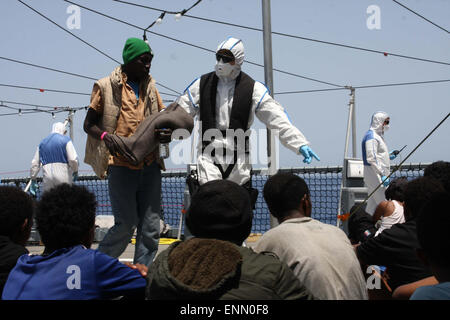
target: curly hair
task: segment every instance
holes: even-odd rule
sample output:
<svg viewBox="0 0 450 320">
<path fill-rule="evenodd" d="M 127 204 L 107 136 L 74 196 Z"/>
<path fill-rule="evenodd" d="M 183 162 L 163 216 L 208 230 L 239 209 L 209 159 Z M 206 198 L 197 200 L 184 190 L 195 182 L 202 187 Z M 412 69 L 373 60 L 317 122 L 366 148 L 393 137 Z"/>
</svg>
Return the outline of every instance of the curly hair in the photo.
<svg viewBox="0 0 450 320">
<path fill-rule="evenodd" d="M 302 199 L 305 194 L 309 194 L 309 190 L 305 181 L 300 177 L 292 173 L 277 173 L 268 179 L 264 186 L 263 195 L 271 214 L 277 218 L 283 218 L 287 211 L 299 208 Z"/>
<path fill-rule="evenodd" d="M 37 228 L 46 247 L 54 249 L 65 248 L 81 244 L 95 224 L 96 200 L 94 194 L 89 191 L 84 187 L 75 185 L 70 185 L 63 183 L 45 192 L 37 205 L 36 216 Z"/>
<path fill-rule="evenodd" d="M 401 177 L 392 181 L 389 185 L 385 192 L 385 195 L 386 199 L 391 200 L 395 200 L 403 202 L 404 200 L 404 191 L 408 182 L 407 178 L 403 177 Z"/>
<path fill-rule="evenodd" d="M 433 194 L 446 191 L 440 182 L 433 178 L 427 177 L 421 177 L 413 180 L 409 182 L 406 186 L 404 194 L 405 198 L 405 218 L 409 219 L 417 217 L 423 205 L 430 199 Z"/>
<path fill-rule="evenodd" d="M 436 161 L 431 164 L 425 168 L 424 172 L 424 176 L 434 178 L 441 182 L 447 192 L 450 192 L 450 162 L 444 161 Z"/>
<path fill-rule="evenodd" d="M 422 208 L 419 214 L 417 224 L 417 236 L 420 245 L 429 260 L 434 264 L 445 267 L 450 267 L 450 236 L 448 231 L 450 227 L 450 218 L 449 203 L 450 193 L 439 192 L 432 195 Z"/>
<path fill-rule="evenodd" d="M 17 187 L 9 186 L 0 186 L 0 235 L 11 237 L 21 230 L 20 229 L 27 218 L 30 224 L 31 223 L 35 207 L 34 201 L 29 194 L 26 193 Z"/>
</svg>

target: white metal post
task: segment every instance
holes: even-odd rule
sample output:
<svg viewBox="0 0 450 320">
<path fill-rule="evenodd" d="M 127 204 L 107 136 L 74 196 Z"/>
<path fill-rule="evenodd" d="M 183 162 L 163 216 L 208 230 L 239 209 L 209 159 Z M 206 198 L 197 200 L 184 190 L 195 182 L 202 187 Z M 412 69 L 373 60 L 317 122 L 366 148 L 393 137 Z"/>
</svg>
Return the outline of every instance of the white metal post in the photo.
<svg viewBox="0 0 450 320">
<path fill-rule="evenodd" d="M 337 215 L 341 215 L 342 205 L 342 190 L 344 186 L 344 182 L 346 169 L 345 166 L 346 162 L 345 160 L 348 155 L 348 151 L 350 134 L 350 130 L 352 126 L 354 115 L 355 90 L 353 87 L 349 86 L 346 88 L 350 90 L 350 100 L 348 105 L 349 107 L 347 125 L 347 129 L 346 133 L 344 153 L 343 162 L 343 167 L 341 181 L 340 195 L 338 205 L 338 210 Z M 356 154 L 356 146 L 355 139 L 356 141 L 355 132 L 353 132 L 354 136 L 352 138 L 353 156 L 357 155 Z M 340 219 L 337 219 L 337 226 L 340 227 Z"/>
</svg>

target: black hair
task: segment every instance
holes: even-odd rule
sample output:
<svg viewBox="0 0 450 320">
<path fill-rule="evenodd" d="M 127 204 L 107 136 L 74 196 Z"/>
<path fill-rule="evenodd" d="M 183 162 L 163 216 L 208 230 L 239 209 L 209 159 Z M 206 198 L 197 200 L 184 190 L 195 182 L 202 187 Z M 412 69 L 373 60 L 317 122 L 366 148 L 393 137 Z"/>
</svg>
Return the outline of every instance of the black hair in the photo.
<svg viewBox="0 0 450 320">
<path fill-rule="evenodd" d="M 43 242 L 47 248 L 56 249 L 69 247 L 81 244 L 95 224 L 95 220 L 96 202 L 94 194 L 89 191 L 84 187 L 75 185 L 70 185 L 65 183 L 57 186 L 45 192 L 37 205 L 36 219 L 37 227 Z"/>
<path fill-rule="evenodd" d="M 29 223 L 31 225 L 34 211 L 34 201 L 31 196 L 19 188 L 12 186 L 0 186 L 0 235 L 6 236 L 10 238 L 14 237 L 19 231 L 27 218 Z"/>
<path fill-rule="evenodd" d="M 395 200 L 403 202 L 404 200 L 404 191 L 406 186 L 408 182 L 407 178 L 403 177 L 401 177 L 392 181 L 389 185 L 385 192 L 385 196 L 387 200 Z"/>
<path fill-rule="evenodd" d="M 440 192 L 432 195 L 422 208 L 419 214 L 417 224 L 417 235 L 419 243 L 425 253 L 427 258 L 433 263 L 439 266 L 450 267 L 450 207 L 449 205 L 450 193 L 446 192 Z"/>
<path fill-rule="evenodd" d="M 431 177 L 437 179 L 443 185 L 447 192 L 450 192 L 450 162 L 444 161 L 436 161 L 425 168 L 424 172 L 424 176 L 429 177 Z"/>
<path fill-rule="evenodd" d="M 299 208 L 301 201 L 305 194 L 309 194 L 309 190 L 305 181 L 300 177 L 292 173 L 277 173 L 268 179 L 264 186 L 263 193 L 264 198 L 268 206 L 270 213 L 275 217 L 279 219 L 285 217 L 285 213 L 290 210 L 294 210 Z"/>
<path fill-rule="evenodd" d="M 405 198 L 405 218 L 408 219 L 417 217 L 422 207 L 430 198 L 433 194 L 445 191 L 441 183 L 435 179 L 428 177 L 421 177 L 413 180 L 409 182 L 406 186 L 404 194 Z"/>
</svg>

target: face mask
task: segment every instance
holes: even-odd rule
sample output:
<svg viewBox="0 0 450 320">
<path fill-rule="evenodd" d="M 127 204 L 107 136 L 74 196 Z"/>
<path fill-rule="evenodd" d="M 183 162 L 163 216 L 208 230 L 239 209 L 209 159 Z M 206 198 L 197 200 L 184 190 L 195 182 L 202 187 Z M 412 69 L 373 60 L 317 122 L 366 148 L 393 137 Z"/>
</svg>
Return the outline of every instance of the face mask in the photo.
<svg viewBox="0 0 450 320">
<path fill-rule="evenodd" d="M 384 125 L 384 132 L 388 131 L 389 129 L 389 125 L 387 124 L 388 125 Z"/>
<path fill-rule="evenodd" d="M 226 77 L 230 76 L 233 70 L 234 70 L 234 66 L 228 63 L 225 63 L 221 60 L 216 62 L 215 69 L 216 75 L 219 77 Z"/>
</svg>

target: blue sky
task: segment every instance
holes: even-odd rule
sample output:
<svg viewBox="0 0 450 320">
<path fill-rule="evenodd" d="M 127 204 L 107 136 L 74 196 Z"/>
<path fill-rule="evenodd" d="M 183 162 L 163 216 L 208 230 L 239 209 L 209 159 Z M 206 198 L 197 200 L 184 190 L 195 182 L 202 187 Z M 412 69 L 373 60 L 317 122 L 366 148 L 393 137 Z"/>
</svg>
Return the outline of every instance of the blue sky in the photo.
<svg viewBox="0 0 450 320">
<path fill-rule="evenodd" d="M 271 1 L 272 31 L 432 60 L 450 63 L 450 35 L 389 0 L 301 0 Z M 450 79 L 450 65 L 426 62 L 328 45 L 315 42 L 272 35 L 274 68 L 335 84 L 358 86 Z M 116 63 L 57 27 L 17 1 L 0 1 L 0 56 L 79 74 L 97 79 L 109 75 Z M 391 128 L 385 137 L 390 150 L 407 145 L 402 155 L 407 155 L 450 111 L 450 82 L 430 84 L 363 89 L 356 89 L 356 110 L 357 156 L 361 157 L 360 142 L 369 125 L 371 115 L 380 109 L 391 115 Z M 282 92 L 334 88 L 331 86 L 280 73 L 274 72 L 274 96 L 285 108 L 293 124 L 302 131 L 321 158 L 321 162 L 312 162 L 317 166 L 342 165 L 348 112 L 349 91 L 344 90 L 296 94 L 276 94 Z M 11 101 L 37 105 L 82 107 L 89 105 L 89 97 L 94 81 L 19 64 L 0 58 L 1 84 L 79 92 L 87 95 L 65 94 L 0 86 L 0 101 Z M 27 176 L 34 152 L 41 139 L 49 133 L 53 122 L 65 120 L 67 113 L 57 113 L 54 120 L 50 113 L 40 114 L 36 113 L 19 116 L 17 111 L 0 108 L 0 113 L 17 113 L 9 116 L 0 116 L 1 155 L 0 162 L 0 177 Z M 61 0 L 23 0 L 23 1 L 82 39 L 120 61 L 123 46 L 127 37 L 142 37 L 142 31 L 82 9 L 80 13 L 80 29 L 69 30 L 66 23 L 70 15 L 66 11 L 70 4 Z M 160 83 L 181 93 L 191 81 L 202 74 L 213 70 L 215 59 L 212 53 L 148 33 L 148 38 L 155 55 L 150 73 Z M 243 40 L 246 52 L 246 60 L 263 64 L 263 38 L 260 32 L 184 17 L 177 22 L 172 15 L 166 15 L 162 24 L 152 27 L 152 31 L 212 50 L 229 35 Z M 258 28 L 262 28 L 261 0 L 204 0 L 190 11 L 190 15 Z M 87 1 L 72 0 L 76 3 L 144 28 L 159 16 L 158 12 L 108 0 Z M 450 159 L 450 120 L 447 120 L 406 162 L 429 162 Z M 449 31 L 450 0 L 411 0 L 403 3 Z M 90 167 L 83 162 L 86 136 L 82 128 L 86 110 L 78 110 L 74 117 L 74 144 L 80 158 L 81 174 L 90 174 Z M 179 11 L 192 5 L 194 0 L 152 1 L 128 0 L 132 2 L 172 11 Z M 303 167 L 302 157 L 280 146 L 279 153 L 279 167 Z M 366 23 L 370 15 L 366 11 L 371 4 L 380 7 L 380 29 L 369 30 Z M 257 80 L 264 82 L 264 69 L 244 62 L 243 70 Z M 185 168 L 168 160 L 167 168 Z M 265 128 L 256 120 L 253 128 L 257 130 Z M 163 94 L 163 99 L 172 100 L 173 96 Z M 159 86 L 161 92 L 174 93 Z M 255 167 L 265 167 L 261 160 Z M 4 103 L 17 108 L 22 105 Z"/>
</svg>

